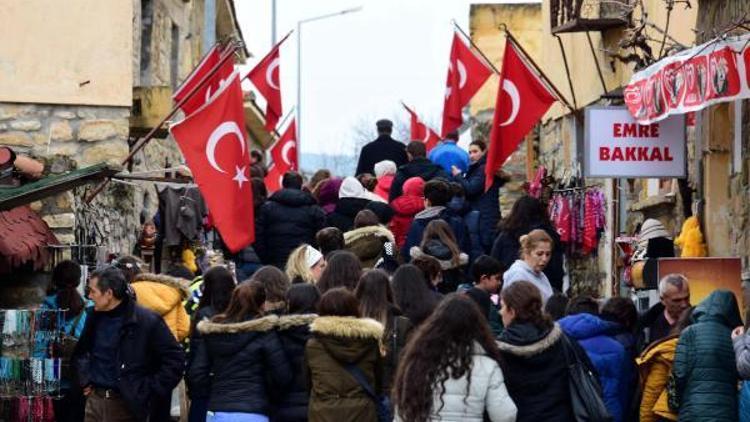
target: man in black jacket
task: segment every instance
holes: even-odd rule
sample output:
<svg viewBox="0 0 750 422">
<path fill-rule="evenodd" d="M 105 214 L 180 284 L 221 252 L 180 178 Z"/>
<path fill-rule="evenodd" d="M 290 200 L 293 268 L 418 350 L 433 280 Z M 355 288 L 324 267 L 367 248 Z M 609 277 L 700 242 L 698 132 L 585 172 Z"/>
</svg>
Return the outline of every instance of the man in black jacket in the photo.
<svg viewBox="0 0 750 422">
<path fill-rule="evenodd" d="M 325 214 L 311 194 L 302 191 L 302 178 L 300 174 L 295 172 L 287 172 L 282 179 L 282 189 L 274 193 L 262 206 L 256 218 L 256 241 L 254 245 L 255 250 L 265 265 L 273 265 L 284 270 L 289 254 L 302 243 L 315 244 L 315 235 L 321 229 L 325 227 Z"/>
<path fill-rule="evenodd" d="M 184 363 L 184 353 L 159 315 L 136 304 L 128 295 L 125 277 L 121 271 L 113 266 L 92 274 L 88 283 L 89 298 L 94 302 L 94 311 L 87 320 L 73 358 L 80 384 L 87 399 L 85 414 L 85 422 L 110 420 L 127 421 L 147 421 L 156 397 L 169 397 L 182 376 Z"/>
<path fill-rule="evenodd" d="M 385 160 L 390 160 L 394 162 L 397 167 L 406 164 L 407 160 L 404 144 L 395 140 L 391 136 L 393 123 L 389 120 L 383 119 L 376 122 L 378 134 L 378 138 L 364 146 L 361 150 L 355 175 L 359 175 L 365 173 L 374 174 L 374 165 L 379 162 Z"/>
<path fill-rule="evenodd" d="M 426 149 L 425 144 L 419 141 L 412 141 L 407 145 L 406 150 L 409 163 L 399 167 L 392 183 L 389 195 L 389 202 L 402 195 L 403 184 L 408 178 L 419 176 L 426 182 L 436 178 L 442 178 L 449 181 L 449 177 L 442 167 L 429 161 L 426 157 Z"/>
</svg>

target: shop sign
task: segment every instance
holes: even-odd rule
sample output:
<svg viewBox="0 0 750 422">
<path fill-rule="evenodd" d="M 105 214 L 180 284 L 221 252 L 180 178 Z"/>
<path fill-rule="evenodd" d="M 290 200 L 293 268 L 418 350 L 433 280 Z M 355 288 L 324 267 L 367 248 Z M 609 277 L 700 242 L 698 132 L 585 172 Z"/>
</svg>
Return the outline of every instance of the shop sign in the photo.
<svg viewBox="0 0 750 422">
<path fill-rule="evenodd" d="M 663 59 L 633 76 L 624 91 L 625 102 L 631 114 L 641 123 L 650 123 L 664 119 L 668 116 L 702 109 L 712 104 L 750 98 L 750 34 L 743 36 L 711 41 Z"/>
<path fill-rule="evenodd" d="M 685 135 L 685 115 L 676 115 L 657 122 L 642 124 L 636 121 L 625 107 L 587 107 L 585 118 L 584 171 L 586 177 L 654 178 L 659 177 L 685 177 L 685 162 L 686 140 Z"/>
</svg>

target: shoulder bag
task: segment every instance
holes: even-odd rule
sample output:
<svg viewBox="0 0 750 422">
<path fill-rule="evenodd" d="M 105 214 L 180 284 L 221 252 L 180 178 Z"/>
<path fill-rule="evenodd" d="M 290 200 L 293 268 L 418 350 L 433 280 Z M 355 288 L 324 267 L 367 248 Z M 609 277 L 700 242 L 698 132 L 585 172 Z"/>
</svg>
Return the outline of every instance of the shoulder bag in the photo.
<svg viewBox="0 0 750 422">
<path fill-rule="evenodd" d="M 611 422 L 613 419 L 606 407 L 602 398 L 601 387 L 599 381 L 596 376 L 579 357 L 578 353 L 565 334 L 563 334 L 561 339 L 569 375 L 569 388 L 573 413 L 577 422 Z"/>
</svg>

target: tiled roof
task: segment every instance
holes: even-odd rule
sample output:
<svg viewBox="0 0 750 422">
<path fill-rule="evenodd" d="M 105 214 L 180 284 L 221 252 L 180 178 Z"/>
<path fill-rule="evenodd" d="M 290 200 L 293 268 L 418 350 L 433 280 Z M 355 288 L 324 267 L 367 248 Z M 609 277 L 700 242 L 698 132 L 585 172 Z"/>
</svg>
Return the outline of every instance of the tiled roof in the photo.
<svg viewBox="0 0 750 422">
<path fill-rule="evenodd" d="M 6 211 L 0 211 L 0 273 L 7 273 L 23 264 L 30 263 L 35 270 L 41 269 L 47 263 L 49 256 L 47 245 L 58 243 L 57 239 L 43 220 L 32 210 L 25 205 Z"/>
</svg>

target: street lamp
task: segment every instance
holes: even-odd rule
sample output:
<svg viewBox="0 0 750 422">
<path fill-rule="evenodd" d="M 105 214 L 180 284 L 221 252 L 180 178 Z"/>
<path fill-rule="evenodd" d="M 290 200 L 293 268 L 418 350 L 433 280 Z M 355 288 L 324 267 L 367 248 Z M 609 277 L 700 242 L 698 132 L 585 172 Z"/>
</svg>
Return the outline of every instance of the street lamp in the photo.
<svg viewBox="0 0 750 422">
<path fill-rule="evenodd" d="M 302 24 L 310 22 L 357 12 L 362 10 L 363 6 L 358 6 L 331 13 L 304 19 L 297 22 L 297 31 L 296 35 L 297 41 L 297 107 L 296 118 L 297 140 L 297 162 L 300 163 L 301 145 L 301 117 L 302 113 L 301 90 L 301 34 Z"/>
</svg>

